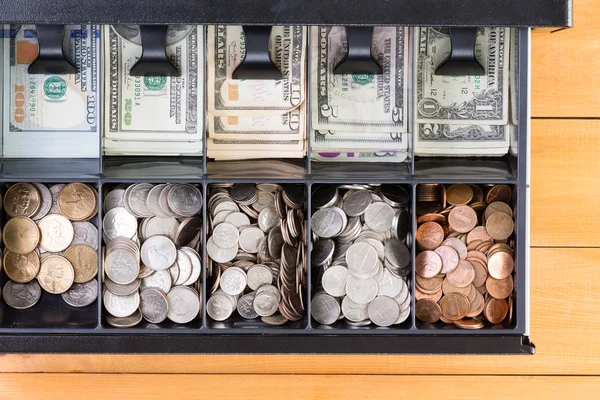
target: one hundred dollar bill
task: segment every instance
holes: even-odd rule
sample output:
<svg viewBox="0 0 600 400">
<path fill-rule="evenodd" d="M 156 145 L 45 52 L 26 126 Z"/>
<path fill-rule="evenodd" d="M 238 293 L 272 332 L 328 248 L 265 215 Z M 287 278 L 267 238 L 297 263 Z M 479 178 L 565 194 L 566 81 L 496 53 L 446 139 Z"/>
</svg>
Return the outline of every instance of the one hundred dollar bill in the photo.
<svg viewBox="0 0 600 400">
<path fill-rule="evenodd" d="M 298 107 L 304 100 L 305 94 L 306 68 L 305 64 L 307 39 L 306 38 L 306 28 L 301 26 L 274 26 L 269 46 L 272 60 L 282 73 L 283 80 L 250 80 L 232 79 L 233 72 L 245 57 L 245 45 L 241 26 L 225 25 L 216 26 L 208 26 L 207 35 L 208 110 L 211 115 L 223 116 L 232 115 L 278 115 L 285 114 Z"/>
<path fill-rule="evenodd" d="M 105 107 L 104 138 L 134 141 L 202 141 L 204 122 L 204 70 L 203 66 L 204 48 L 203 26 L 194 26 L 184 38 L 167 46 L 167 55 L 182 74 L 178 77 L 152 76 L 129 76 L 130 69 L 140 58 L 142 51 L 141 45 L 120 35 L 113 26 L 104 26 Z"/>
<path fill-rule="evenodd" d="M 509 151 L 510 139 L 506 125 L 455 125 L 428 123 L 426 124 L 416 124 L 415 140 L 414 143 L 415 154 L 420 155 L 440 155 L 455 156 L 480 155 L 484 156 L 499 155 L 504 155 Z"/>
<path fill-rule="evenodd" d="M 38 40 L 34 25 L 6 25 L 3 45 L 3 144 L 3 157 L 47 157 L 59 158 L 63 157 L 96 158 L 100 156 L 100 106 L 101 102 L 100 43 L 100 27 L 96 25 L 66 25 L 63 47 L 66 56 L 77 68 L 77 73 L 61 75 L 55 74 L 28 74 L 28 67 L 38 56 Z"/>
<path fill-rule="evenodd" d="M 208 137 L 216 139 L 233 140 L 231 139 L 261 140 L 267 138 L 270 140 L 300 140 L 304 138 L 305 126 L 305 115 L 304 106 L 282 115 L 226 116 L 209 116 Z"/>
<path fill-rule="evenodd" d="M 381 151 L 381 149 L 386 149 L 392 151 L 406 151 L 408 146 L 407 133 L 391 132 L 386 133 L 368 132 L 319 131 L 320 130 L 312 130 L 311 135 L 312 140 L 311 147 L 311 151 L 350 149 L 372 149 L 375 151 Z"/>
<path fill-rule="evenodd" d="M 508 28 L 480 28 L 477 35 L 475 55 L 485 69 L 485 76 L 435 76 L 435 70 L 445 59 L 451 50 L 451 46 L 448 28 L 430 28 L 416 28 L 415 43 L 417 55 L 413 63 L 416 73 L 416 122 L 421 123 L 472 124 L 506 124 L 508 120 L 508 99 L 509 68 L 508 63 L 510 42 Z"/>
<path fill-rule="evenodd" d="M 311 152 L 311 160 L 318 162 L 377 162 L 400 163 L 405 162 L 407 158 L 407 152 L 398 152 L 380 151 L 376 152 L 372 151 L 362 151 L 358 150 L 354 151 L 335 151 L 333 150 L 329 152 Z"/>
<path fill-rule="evenodd" d="M 334 74 L 333 70 L 347 52 L 345 30 L 338 26 L 318 26 L 312 28 L 311 46 L 312 50 L 311 65 L 311 111 L 313 128 L 319 130 L 366 132 L 407 132 L 407 100 L 409 55 L 409 29 L 401 27 L 376 27 L 373 34 L 372 53 L 382 66 L 383 73 L 379 75 L 365 74 Z"/>
</svg>

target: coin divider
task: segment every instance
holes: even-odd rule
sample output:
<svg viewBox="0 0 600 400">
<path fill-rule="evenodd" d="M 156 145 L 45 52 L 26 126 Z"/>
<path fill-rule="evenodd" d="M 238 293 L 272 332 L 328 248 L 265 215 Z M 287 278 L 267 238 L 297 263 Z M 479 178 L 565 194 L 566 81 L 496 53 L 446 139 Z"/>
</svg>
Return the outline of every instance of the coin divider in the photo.
<svg viewBox="0 0 600 400">
<path fill-rule="evenodd" d="M 0 297 L 0 332 L 64 332 L 68 333 L 91 332 L 99 327 L 97 316 L 97 310 L 99 306 L 98 300 L 85 307 L 73 307 L 64 302 L 61 295 L 49 294 L 41 287 L 41 298 L 32 308 L 20 310 L 11 308 Z M 84 179 L 78 180 L 58 180 L 39 182 L 39 180 L 11 180 L 3 179 L 4 183 L 0 184 L 0 194 L 3 199 L 7 189 L 13 184 L 21 182 L 34 183 L 41 183 L 51 186 L 55 184 L 66 184 L 74 182 L 80 182 L 90 184 L 98 191 L 98 182 Z M 2 266 L 0 274 L 0 291 L 9 279 Z M 1 206 L 0 219 L 2 229 L 10 218 Z M 98 213 L 92 218 L 88 220 L 100 230 Z M 55 317 L 63 317 L 60 322 L 47 321 L 42 323 L 38 321 L 50 320 Z M 2 243 L 3 257 L 5 250 L 4 242 Z M 100 261 L 100 246 L 97 252 Z M 99 203 L 99 194 L 97 199 Z"/>
<path fill-rule="evenodd" d="M 234 334 L 245 333 L 260 335 L 266 333 L 283 333 L 270 338 L 280 352 L 424 352 L 496 352 L 530 354 L 534 352 L 534 346 L 529 340 L 528 312 L 529 306 L 529 186 L 528 165 L 530 134 L 529 112 L 530 70 L 530 28 L 520 28 L 517 88 L 518 118 L 517 130 L 519 154 L 506 156 L 502 158 L 453 157 L 425 158 L 415 157 L 411 134 L 409 138 L 410 158 L 409 162 L 392 165 L 372 163 L 382 170 L 377 178 L 375 169 L 367 170 L 369 163 L 341 163 L 334 176 L 314 170 L 310 156 L 305 157 L 307 175 L 302 179 L 261 178 L 221 179 L 206 174 L 206 133 L 203 145 L 203 157 L 194 157 L 194 161 L 201 160 L 203 173 L 191 176 L 177 161 L 184 157 L 151 157 L 150 162 L 165 161 L 173 165 L 164 176 L 146 176 L 142 170 L 122 171 L 126 165 L 114 169 L 115 177 L 107 177 L 110 173 L 103 164 L 112 156 L 103 156 L 98 159 L 54 159 L 50 158 L 32 159 L 24 158 L 0 159 L 0 182 L 10 183 L 23 182 L 56 183 L 82 182 L 94 184 L 98 188 L 99 222 L 102 214 L 102 186 L 109 183 L 170 182 L 202 183 L 203 187 L 203 288 L 207 288 L 205 271 L 207 222 L 206 217 L 207 184 L 221 182 L 260 182 L 301 183 L 311 187 L 313 183 L 352 183 L 365 182 L 410 184 L 413 188 L 412 273 L 414 277 L 416 217 L 414 210 L 416 185 L 423 183 L 502 183 L 517 186 L 517 212 L 515 216 L 515 307 L 515 326 L 511 329 L 482 329 L 475 331 L 456 329 L 416 329 L 414 311 L 414 279 L 412 283 L 412 328 L 403 330 L 375 329 L 363 333 L 371 335 L 420 336 L 438 336 L 439 340 L 423 346 L 422 342 L 406 342 L 408 347 L 397 342 L 398 349 L 388 349 L 375 344 L 356 347 L 340 335 L 334 349 L 327 347 L 334 344 L 326 339 L 331 335 L 364 334 L 351 329 L 324 332 L 313 328 L 309 317 L 306 329 L 277 330 L 257 328 L 231 330 Z M 10 351 L 21 352 L 50 350 L 74 352 L 73 342 L 78 338 L 93 352 L 123 352 L 119 341 L 129 335 L 135 339 L 126 350 L 133 352 L 153 352 L 143 344 L 148 343 L 142 333 L 197 333 L 223 335 L 229 331 L 221 329 L 206 329 L 206 290 L 203 290 L 203 321 L 200 329 L 166 329 L 106 328 L 102 323 L 102 304 L 98 302 L 98 319 L 93 328 L 40 328 L 22 327 L 8 328 L 0 326 L 0 343 L 11 343 Z M 267 348 L 253 341 L 252 351 L 243 345 L 220 346 L 214 351 L 235 352 L 264 352 Z M 321 344 L 312 342 L 307 350 L 291 337 L 307 334 L 322 337 Z M 311 279 L 310 254 L 307 250 L 308 278 L 306 315 L 310 316 L 311 294 Z M 89 334 L 73 336 L 64 335 L 65 343 L 50 336 L 33 335 L 42 333 Z M 470 336 L 482 337 L 494 335 L 491 342 L 475 342 L 462 340 Z M 441 169 L 431 170 L 422 167 L 422 161 L 434 160 Z M 189 351 L 207 352 L 202 345 L 185 344 Z M 84 338 L 89 335 L 100 333 L 106 335 L 117 334 L 97 342 L 102 336 L 93 336 L 92 342 Z M 452 342 L 450 351 L 440 338 L 447 335 Z M 286 336 L 297 345 L 292 349 L 285 348 Z M 181 352 L 180 348 L 165 345 L 164 351 Z M 124 156 L 135 166 L 139 158 L 135 156 Z M 102 224 L 98 223 L 99 243 L 102 244 Z M 311 137 L 307 134 L 307 148 L 310 155 Z M 101 285 L 101 263 L 97 282 Z M 47 338 L 45 345 L 38 341 L 40 337 Z M 461 170 L 452 167 L 456 164 L 462 164 Z M 98 171 L 88 167 L 96 163 Z M 311 209 L 310 194 L 306 206 Z M 372 174 L 360 173 L 361 168 Z M 310 233 L 310 218 L 306 218 Z M 94 343 L 102 343 L 102 347 L 96 347 Z M 494 168 L 499 162 L 502 168 Z M 99 297 L 103 295 L 99 286 Z"/>
<path fill-rule="evenodd" d="M 303 319 L 298 321 L 292 321 L 280 326 L 270 325 L 263 322 L 258 318 L 251 320 L 245 320 L 234 310 L 233 314 L 225 321 L 219 322 L 211 320 L 206 311 L 206 303 L 210 297 L 207 290 L 203 290 L 205 301 L 203 305 L 203 310 L 205 313 L 205 322 L 209 332 L 216 333 L 227 334 L 231 333 L 238 334 L 254 334 L 261 333 L 290 334 L 306 332 L 311 330 L 310 325 L 310 271 L 310 247 L 309 243 L 303 243 L 307 268 L 307 284 L 305 290 L 306 297 L 303 299 L 305 307 L 305 315 Z M 243 179 L 228 180 L 217 179 L 206 182 L 206 194 L 210 189 L 212 184 L 225 183 L 274 183 L 283 185 L 287 183 L 297 184 L 304 186 L 305 194 L 305 204 L 304 213 L 307 224 L 307 238 L 310 238 L 309 200 L 310 202 L 308 180 L 286 180 L 260 179 Z M 206 229 L 204 237 L 205 244 L 207 239 L 213 234 Z M 205 196 L 205 202 L 204 207 L 207 219 L 208 213 L 207 206 L 208 196 Z M 232 324 L 235 326 L 215 327 L 218 322 L 224 325 Z M 208 254 L 205 245 L 203 250 L 205 259 L 208 260 Z M 208 226 L 208 221 L 204 220 L 207 228 Z M 206 286 L 206 274 L 204 274 L 205 279 L 204 283 Z"/>
<path fill-rule="evenodd" d="M 188 333 L 204 329 L 204 308 L 202 303 L 202 312 L 192 321 L 186 324 L 177 324 L 167 319 L 163 322 L 159 324 L 151 324 L 144 319 L 136 326 L 129 328 L 119 328 L 113 327 L 106 322 L 106 316 L 108 312 L 104 309 L 102 297 L 103 289 L 103 283 L 100 287 L 99 297 L 100 301 L 98 317 L 101 325 L 101 329 L 108 332 L 129 333 Z M 132 180 L 101 180 L 101 189 L 99 195 L 101 202 L 100 206 L 103 206 L 103 196 L 119 184 L 126 184 L 130 185 L 144 182 L 156 184 L 165 183 L 189 183 L 198 186 L 202 191 L 203 211 L 206 205 L 205 198 L 205 186 L 202 179 L 188 180 L 170 180 L 166 181 L 153 179 L 148 180 L 137 180 L 132 182 Z M 203 250 L 201 254 L 201 278 L 204 284 L 205 263 L 203 258 L 205 242 L 204 228 L 206 227 L 205 222 L 205 212 L 201 211 L 203 222 L 203 232 L 202 236 Z M 106 247 L 101 229 L 99 229 L 100 249 Z M 101 222 L 105 211 L 99 207 L 99 218 Z M 101 282 L 102 273 L 100 264 L 98 281 Z M 138 229 L 142 218 L 136 218 L 138 221 Z M 199 300 L 203 303 L 203 298 Z M 99 259 L 100 263 L 103 261 Z"/>
</svg>

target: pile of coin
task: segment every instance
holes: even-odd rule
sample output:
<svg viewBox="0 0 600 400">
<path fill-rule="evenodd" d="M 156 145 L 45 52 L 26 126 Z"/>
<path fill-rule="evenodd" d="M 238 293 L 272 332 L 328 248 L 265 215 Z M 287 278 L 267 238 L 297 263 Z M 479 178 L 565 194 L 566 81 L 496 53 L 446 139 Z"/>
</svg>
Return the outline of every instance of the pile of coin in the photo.
<svg viewBox="0 0 600 400">
<path fill-rule="evenodd" d="M 160 184 L 140 183 L 130 185 L 122 184 L 109 191 L 104 198 L 103 237 L 105 245 L 103 249 L 103 303 L 108 314 L 106 320 L 108 324 L 120 328 L 137 326 L 143 319 L 152 324 L 159 324 L 168 319 L 173 322 L 183 324 L 190 322 L 198 316 L 202 305 L 201 267 L 202 219 L 199 215 L 202 208 L 202 192 L 197 186 L 185 183 L 171 184 Z"/>
<path fill-rule="evenodd" d="M 341 319 L 351 326 L 364 326 L 372 324 L 385 327 L 402 323 L 410 316 L 411 295 L 407 281 L 410 274 L 411 254 L 406 244 L 410 223 L 409 213 L 407 209 L 410 199 L 407 189 L 400 185 L 365 185 L 361 184 L 341 185 L 326 184 L 314 187 L 311 199 L 313 211 L 311 219 L 312 239 L 311 263 L 313 267 L 322 267 L 321 274 L 316 274 L 315 289 L 311 304 L 311 316 L 320 324 L 329 325 Z"/>
<path fill-rule="evenodd" d="M 303 295 L 306 285 L 306 270 L 305 255 L 306 231 L 304 214 L 305 200 L 305 191 L 303 186 L 292 184 L 283 185 L 268 183 L 252 184 L 212 184 L 207 203 L 211 233 L 207 241 L 208 264 L 207 277 L 211 279 L 210 297 L 207 303 L 207 312 L 210 318 L 216 321 L 226 321 L 236 310 L 243 319 L 254 319 L 260 317 L 263 322 L 273 325 L 282 325 L 289 321 L 297 321 L 304 318 L 305 310 Z"/>
<path fill-rule="evenodd" d="M 5 249 L 2 262 L 5 273 L 9 279 L 2 290 L 3 300 L 9 306 L 16 309 L 26 309 L 34 306 L 40 300 L 43 290 L 51 294 L 60 294 L 66 303 L 74 307 L 84 307 L 93 303 L 98 297 L 97 273 L 98 269 L 98 229 L 89 220 L 97 214 L 97 192 L 92 186 L 82 183 L 57 184 L 50 187 L 40 183 L 16 183 L 9 187 L 3 198 L 4 209 L 9 218 L 3 229 Z"/>
<path fill-rule="evenodd" d="M 484 321 L 497 325 L 508 317 L 508 323 L 512 324 L 513 293 L 514 283 L 512 275 L 515 267 L 513 255 L 514 243 L 512 237 L 514 229 L 513 210 L 510 204 L 513 197 L 512 187 L 505 185 L 478 185 L 456 184 L 447 186 L 438 184 L 422 184 L 417 187 L 417 228 L 416 239 L 419 251 L 415 261 L 416 279 L 415 285 L 416 317 L 425 323 L 434 323 L 439 320 L 466 329 L 479 329 L 484 327 Z"/>
</svg>

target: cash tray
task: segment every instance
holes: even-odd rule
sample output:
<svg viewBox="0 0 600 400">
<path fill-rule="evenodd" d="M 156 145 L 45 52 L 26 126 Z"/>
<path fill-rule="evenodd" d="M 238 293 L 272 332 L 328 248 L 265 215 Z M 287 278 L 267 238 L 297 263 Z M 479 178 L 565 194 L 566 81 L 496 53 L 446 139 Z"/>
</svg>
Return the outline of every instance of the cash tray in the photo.
<svg viewBox="0 0 600 400">
<path fill-rule="evenodd" d="M 203 214 L 202 260 L 207 260 L 207 193 L 212 184 L 247 182 L 297 183 L 305 186 L 308 229 L 310 233 L 311 187 L 318 184 L 399 183 L 411 189 L 410 212 L 413 238 L 416 231 L 416 187 L 424 183 L 508 184 L 516 189 L 515 238 L 515 312 L 513 321 L 473 331 L 437 324 L 424 324 L 415 317 L 414 279 L 408 280 L 411 291 L 411 313 L 407 321 L 393 328 L 353 327 L 343 325 L 321 326 L 311 318 L 311 284 L 307 287 L 305 319 L 279 327 L 233 318 L 222 324 L 214 323 L 206 313 L 207 292 L 203 289 L 201 317 L 189 324 L 143 325 L 127 329 L 110 327 L 106 322 L 101 297 L 91 305 L 78 310 L 61 303 L 57 296 L 44 296 L 40 303 L 28 310 L 13 310 L 0 301 L 0 353 L 236 353 L 269 354 L 293 353 L 388 354 L 426 353 L 449 354 L 535 354 L 535 347 L 529 337 L 529 252 L 530 34 L 531 26 L 571 26 L 571 4 L 569 0 L 532 3 L 517 1 L 469 0 L 465 3 L 404 0 L 365 5 L 357 1 L 300 2 L 226 1 L 204 1 L 195 8 L 179 0 L 167 2 L 152 0 L 137 8 L 118 2 L 78 2 L 63 0 L 58 2 L 1 0 L 3 23 L 134 23 L 157 24 L 171 23 L 282 24 L 366 25 L 519 26 L 517 77 L 517 120 L 513 150 L 501 158 L 473 157 L 416 157 L 410 133 L 407 163 L 354 163 L 314 162 L 308 157 L 298 160 L 216 161 L 206 157 L 206 134 L 203 157 L 102 156 L 98 159 L 4 158 L 0 160 L 0 195 L 14 182 L 66 183 L 85 182 L 96 187 L 99 193 L 97 222 L 102 220 L 102 192 L 118 183 L 168 183 L 186 182 L 201 185 L 204 195 Z M 411 276 L 415 277 L 416 248 L 412 244 Z M 316 273 L 308 258 L 308 282 L 312 282 Z M 202 284 L 207 288 L 206 265 L 203 261 Z M 0 274 L 0 288 L 8 278 L 2 270 Z M 1 211 L 0 223 L 3 227 L 8 217 Z M 99 243 L 102 237 L 102 227 L 99 223 Z M 304 243 L 308 255 L 311 243 Z M 102 285 L 100 267 L 97 280 Z"/>
</svg>

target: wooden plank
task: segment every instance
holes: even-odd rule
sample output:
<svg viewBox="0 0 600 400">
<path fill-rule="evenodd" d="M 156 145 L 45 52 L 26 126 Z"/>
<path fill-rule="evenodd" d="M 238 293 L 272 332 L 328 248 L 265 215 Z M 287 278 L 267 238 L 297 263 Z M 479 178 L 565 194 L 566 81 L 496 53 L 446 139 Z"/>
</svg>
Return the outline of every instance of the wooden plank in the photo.
<svg viewBox="0 0 600 400">
<path fill-rule="evenodd" d="M 28 374 L 5 374 L 0 377 L 0 387 L 5 398 L 60 400 L 67 398 L 81 398 L 83 394 L 95 399 L 128 400 L 138 398 L 162 400 L 175 397 L 180 400 L 204 398 L 209 399 L 243 399 L 248 400 L 281 399 L 284 392 L 296 399 L 325 399 L 330 400 L 363 399 L 385 399 L 400 398 L 414 398 L 431 399 L 441 397 L 448 400 L 479 400 L 483 398 L 538 398 L 562 400 L 568 395 L 569 399 L 589 399 L 600 384 L 600 377 L 544 377 L 522 376 L 482 376 L 475 378 L 467 376 L 396 376 L 306 375 L 302 376 L 284 375 L 159 375 L 55 374 L 34 375 Z"/>
<path fill-rule="evenodd" d="M 532 116 L 537 117 L 600 117 L 600 75 L 599 71 L 600 59 L 600 16 L 597 11 L 598 0 L 576 0 L 574 4 L 574 28 L 559 31 L 554 33 L 533 31 L 532 38 Z"/>
<path fill-rule="evenodd" d="M 384 356 L 338 356 L 278 355 L 262 356 L 238 355 L 3 355 L 0 364 L 0 372 L 100 372 L 188 373 L 345 374 L 540 374 L 600 374 L 600 330 L 593 328 L 600 325 L 600 279 L 597 279 L 600 249 L 532 249 L 531 294 L 531 338 L 538 348 L 535 356 Z"/>
<path fill-rule="evenodd" d="M 600 120 L 532 120 L 531 168 L 531 246 L 600 246 L 600 225 L 597 217 L 600 213 L 600 183 L 598 179 L 600 168 Z"/>
</svg>

